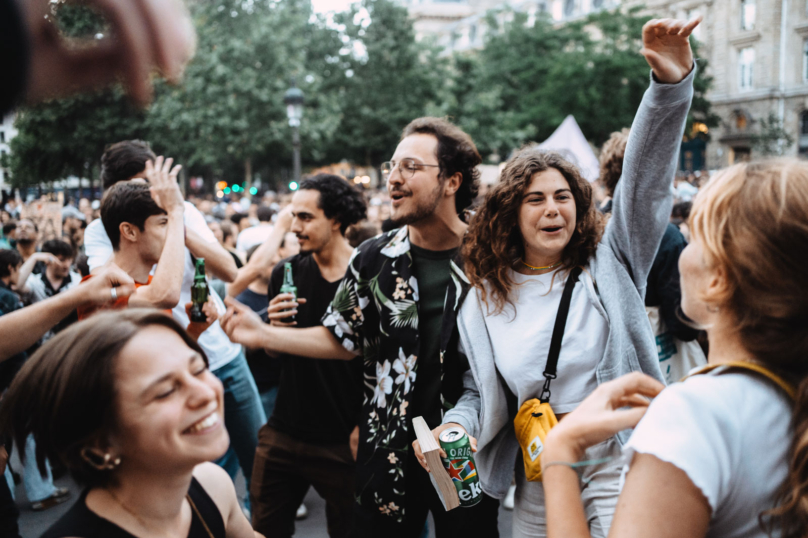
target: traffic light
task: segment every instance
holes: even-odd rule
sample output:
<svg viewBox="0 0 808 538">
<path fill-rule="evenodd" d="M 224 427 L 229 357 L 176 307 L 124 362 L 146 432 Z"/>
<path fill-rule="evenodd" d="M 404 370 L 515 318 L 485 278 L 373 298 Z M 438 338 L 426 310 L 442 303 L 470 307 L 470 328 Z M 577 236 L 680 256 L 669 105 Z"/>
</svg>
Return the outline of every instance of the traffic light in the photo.
<svg viewBox="0 0 808 538">
<path fill-rule="evenodd" d="M 255 187 L 251 187 L 249 191 L 252 196 L 253 196 L 257 195 L 258 191 L 259 190 Z"/>
<path fill-rule="evenodd" d="M 218 181 L 216 185 L 217 190 L 222 190 L 222 191 L 228 187 L 228 183 L 225 181 Z"/>
<path fill-rule="evenodd" d="M 225 187 L 223 190 L 224 194 L 226 195 L 231 193 L 231 189 L 229 187 Z"/>
<path fill-rule="evenodd" d="M 288 185 L 290 190 L 292 191 L 296 191 L 299 187 L 298 183 L 295 181 L 291 181 Z"/>
</svg>

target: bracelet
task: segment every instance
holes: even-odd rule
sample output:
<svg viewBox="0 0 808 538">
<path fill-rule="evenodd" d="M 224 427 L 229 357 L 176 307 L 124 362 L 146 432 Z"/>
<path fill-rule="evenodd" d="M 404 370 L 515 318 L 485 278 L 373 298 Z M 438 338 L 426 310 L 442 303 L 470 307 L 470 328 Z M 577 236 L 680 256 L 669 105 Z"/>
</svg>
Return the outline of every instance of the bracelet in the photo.
<svg viewBox="0 0 808 538">
<path fill-rule="evenodd" d="M 572 462 L 556 461 L 550 462 L 542 465 L 542 472 L 552 466 L 557 466 L 559 465 L 568 467 L 574 470 L 584 467 L 602 464 L 612 461 L 615 458 L 610 457 L 592 460 L 586 460 L 578 462 L 570 463 Z"/>
</svg>

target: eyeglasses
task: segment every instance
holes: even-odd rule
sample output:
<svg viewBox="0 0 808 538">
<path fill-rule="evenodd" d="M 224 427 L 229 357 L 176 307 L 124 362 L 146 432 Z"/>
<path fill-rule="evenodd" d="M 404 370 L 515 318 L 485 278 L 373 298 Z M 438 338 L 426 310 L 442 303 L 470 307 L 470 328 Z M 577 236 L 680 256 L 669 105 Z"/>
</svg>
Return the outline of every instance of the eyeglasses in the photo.
<svg viewBox="0 0 808 538">
<path fill-rule="evenodd" d="M 382 177 L 386 180 L 392 173 L 394 169 L 398 166 L 401 176 L 405 179 L 410 179 L 414 176 L 416 172 L 423 169 L 423 167 L 440 167 L 440 165 L 427 164 L 419 163 L 413 159 L 407 158 L 408 159 L 403 159 L 399 162 L 393 161 L 387 161 L 381 165 L 381 169 Z"/>
</svg>

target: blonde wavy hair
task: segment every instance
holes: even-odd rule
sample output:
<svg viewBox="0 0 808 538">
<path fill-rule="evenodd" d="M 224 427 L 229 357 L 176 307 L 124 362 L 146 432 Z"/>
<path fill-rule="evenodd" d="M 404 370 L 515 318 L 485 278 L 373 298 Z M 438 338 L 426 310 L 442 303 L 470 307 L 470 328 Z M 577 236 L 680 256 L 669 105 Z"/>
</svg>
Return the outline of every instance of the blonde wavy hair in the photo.
<svg viewBox="0 0 808 538">
<path fill-rule="evenodd" d="M 745 349 L 760 362 L 795 383 L 799 389 L 792 419 L 794 435 L 791 444 L 788 476 L 783 486 L 777 507 L 760 515 L 769 517 L 770 533 L 777 524 L 784 538 L 805 537 L 808 532 L 808 163 L 791 159 L 740 164 L 721 171 L 703 188 L 694 201 L 690 221 L 693 238 L 703 246 L 706 262 L 724 276 L 724 287 L 702 298 L 732 315 L 736 333 Z"/>
</svg>

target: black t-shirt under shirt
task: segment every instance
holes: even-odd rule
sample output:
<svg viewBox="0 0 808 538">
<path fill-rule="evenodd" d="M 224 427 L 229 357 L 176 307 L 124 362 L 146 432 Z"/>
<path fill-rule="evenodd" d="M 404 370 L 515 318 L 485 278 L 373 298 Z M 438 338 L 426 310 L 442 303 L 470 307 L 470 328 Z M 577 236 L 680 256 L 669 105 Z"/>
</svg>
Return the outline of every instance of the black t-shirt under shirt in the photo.
<svg viewBox="0 0 808 538">
<path fill-rule="evenodd" d="M 356 425 L 361 411 L 363 378 L 361 358 L 346 361 L 335 359 L 312 359 L 289 355 L 281 355 L 282 367 L 279 388 L 274 410 L 268 421 L 269 426 L 302 441 L 322 443 L 347 443 L 351 432 Z M 284 263 L 292 263 L 293 278 L 299 297 L 307 300 L 306 304 L 300 304 L 296 315 L 297 327 L 301 328 L 321 326 L 320 321 L 335 294 L 340 281 L 329 282 L 323 278 L 313 256 L 306 254 L 298 254 L 277 264 L 271 276 L 268 292 L 270 300 L 278 294 L 284 278 Z"/>
<path fill-rule="evenodd" d="M 442 251 L 430 251 L 411 244 L 410 248 L 414 264 L 414 275 L 418 281 L 419 299 L 418 309 L 419 315 L 419 334 L 420 346 L 414 392 L 410 403 L 412 407 L 407 414 L 411 417 L 423 416 L 429 427 L 433 429 L 441 424 L 441 395 L 440 335 L 447 288 L 451 283 L 451 261 L 456 254 L 457 249 Z M 410 436 L 414 439 L 414 428 L 410 427 Z"/>
</svg>

